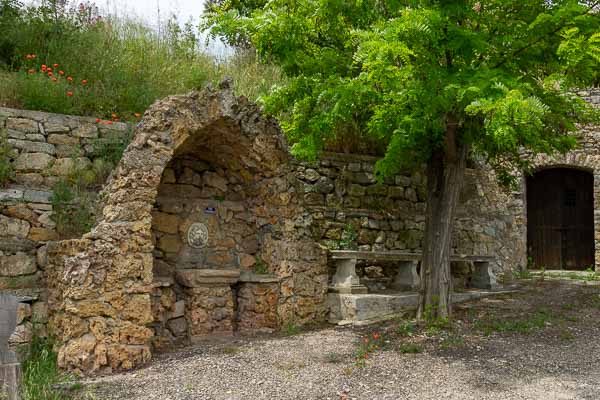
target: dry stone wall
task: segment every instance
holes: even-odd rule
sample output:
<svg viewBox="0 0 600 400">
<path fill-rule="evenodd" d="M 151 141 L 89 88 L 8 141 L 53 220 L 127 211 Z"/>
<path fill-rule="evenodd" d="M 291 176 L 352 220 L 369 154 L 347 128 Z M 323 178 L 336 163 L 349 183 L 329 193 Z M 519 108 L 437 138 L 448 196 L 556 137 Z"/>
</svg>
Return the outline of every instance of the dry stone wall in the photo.
<svg viewBox="0 0 600 400">
<path fill-rule="evenodd" d="M 94 119 L 31 111 L 0 108 L 0 132 L 6 135 L 8 144 L 12 147 L 14 157 L 10 161 L 14 169 L 14 178 L 6 187 L 0 187 L 0 291 L 15 294 L 20 298 L 19 325 L 11 340 L 15 344 L 23 344 L 30 340 L 34 324 L 39 334 L 45 334 L 48 315 L 46 283 L 47 243 L 59 238 L 53 219 L 52 188 L 58 180 L 71 172 L 74 165 L 90 165 L 94 160 L 94 145 L 104 138 L 111 136 L 122 136 L 130 130 L 129 124 L 115 123 L 111 125 L 97 124 Z"/>
</svg>

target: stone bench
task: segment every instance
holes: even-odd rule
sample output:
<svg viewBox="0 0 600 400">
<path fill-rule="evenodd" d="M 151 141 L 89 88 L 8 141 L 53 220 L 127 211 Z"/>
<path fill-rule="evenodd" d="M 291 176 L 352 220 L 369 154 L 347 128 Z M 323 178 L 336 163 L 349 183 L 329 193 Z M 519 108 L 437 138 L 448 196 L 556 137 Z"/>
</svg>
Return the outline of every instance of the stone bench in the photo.
<svg viewBox="0 0 600 400">
<path fill-rule="evenodd" d="M 336 272 L 332 279 L 331 292 L 343 294 L 363 294 L 368 292 L 367 287 L 361 284 L 356 272 L 356 264 L 358 260 L 383 261 L 393 261 L 397 263 L 398 270 L 391 285 L 393 289 L 405 291 L 418 290 L 420 283 L 420 279 L 417 269 L 418 264 L 422 258 L 423 254 L 397 251 L 366 251 L 332 250 L 329 257 L 335 262 Z M 451 255 L 451 262 L 469 262 L 473 264 L 474 271 L 471 277 L 471 287 L 483 289 L 495 289 L 499 287 L 490 265 L 496 258 L 489 256 L 465 255 Z"/>
</svg>

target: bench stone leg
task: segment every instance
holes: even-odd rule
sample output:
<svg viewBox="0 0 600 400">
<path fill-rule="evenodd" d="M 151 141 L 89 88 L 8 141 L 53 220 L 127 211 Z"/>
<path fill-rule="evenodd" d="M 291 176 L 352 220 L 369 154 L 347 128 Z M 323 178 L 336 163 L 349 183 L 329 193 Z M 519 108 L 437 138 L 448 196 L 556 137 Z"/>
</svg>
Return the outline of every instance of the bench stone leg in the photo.
<svg viewBox="0 0 600 400">
<path fill-rule="evenodd" d="M 414 291 L 419 289 L 420 283 L 420 278 L 417 272 L 417 261 L 400 261 L 398 267 L 398 271 L 391 286 L 393 289 L 403 291 Z"/>
<path fill-rule="evenodd" d="M 484 289 L 495 289 L 499 288 L 496 277 L 491 270 L 491 266 L 489 262 L 474 262 L 474 270 L 473 274 L 471 278 L 471 286 L 475 288 Z"/>
<path fill-rule="evenodd" d="M 360 280 L 356 273 L 356 259 L 341 259 L 336 261 L 336 272 L 332 279 L 332 285 L 330 288 L 332 292 L 344 294 L 363 294 L 368 292 L 366 286 L 360 284 Z"/>
</svg>

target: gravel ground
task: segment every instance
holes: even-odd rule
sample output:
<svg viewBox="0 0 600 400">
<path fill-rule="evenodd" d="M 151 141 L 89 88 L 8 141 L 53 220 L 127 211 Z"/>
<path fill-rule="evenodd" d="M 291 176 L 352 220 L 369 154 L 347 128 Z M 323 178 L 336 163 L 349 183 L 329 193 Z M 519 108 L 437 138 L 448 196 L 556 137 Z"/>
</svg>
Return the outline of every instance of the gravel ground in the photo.
<svg viewBox="0 0 600 400">
<path fill-rule="evenodd" d="M 454 326 L 437 332 L 418 327 L 410 337 L 398 332 L 399 321 L 368 328 L 330 328 L 312 331 L 289 337 L 252 338 L 234 338 L 222 343 L 207 343 L 158 357 L 147 367 L 133 372 L 106 377 L 84 383 L 88 398 L 141 400 L 226 399 L 542 399 L 600 399 L 600 287 L 545 280 L 523 284 L 523 291 L 514 295 L 466 304 L 457 307 Z M 357 366 L 356 355 L 364 337 L 371 337 L 375 332 L 379 333 L 381 346 L 370 353 L 364 366 Z M 414 354 L 405 353 L 407 342 L 422 352 Z"/>
</svg>

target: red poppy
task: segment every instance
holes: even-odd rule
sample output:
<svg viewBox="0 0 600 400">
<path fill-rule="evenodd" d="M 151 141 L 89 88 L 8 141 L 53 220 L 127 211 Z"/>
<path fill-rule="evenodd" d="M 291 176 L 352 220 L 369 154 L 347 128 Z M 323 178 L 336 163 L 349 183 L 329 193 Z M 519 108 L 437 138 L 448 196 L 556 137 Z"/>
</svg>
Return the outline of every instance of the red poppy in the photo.
<svg viewBox="0 0 600 400">
<path fill-rule="evenodd" d="M 373 335 L 373 339 L 376 340 L 378 340 L 380 335 L 378 334 L 380 333 L 374 333 Z"/>
<path fill-rule="evenodd" d="M 33 69 L 29 69 L 28 72 L 30 74 L 34 74 L 35 72 L 35 70 Z"/>
<path fill-rule="evenodd" d="M 56 64 L 53 64 L 54 69 L 55 68 L 59 67 L 59 64 L 55 63 Z"/>
<path fill-rule="evenodd" d="M 47 67 L 47 71 L 51 72 L 54 70 L 50 67 Z"/>
<path fill-rule="evenodd" d="M 42 71 L 44 71 L 44 73 L 47 69 L 47 67 L 44 63 L 41 67 Z"/>
<path fill-rule="evenodd" d="M 363 338 L 364 343 L 368 343 L 369 341 L 369 339 L 365 337 L 364 340 Z"/>
<path fill-rule="evenodd" d="M 31 54 L 27 54 L 25 57 L 26 59 L 31 60 L 33 58 Z"/>
<path fill-rule="evenodd" d="M 368 359 L 368 353 L 365 353 L 364 355 L 364 359 Z"/>
<path fill-rule="evenodd" d="M 85 79 L 80 82 L 84 85 L 85 85 L 89 82 Z"/>
<path fill-rule="evenodd" d="M 134 113 L 134 117 L 136 118 L 140 118 L 141 116 L 141 114 L 139 113 Z"/>
<path fill-rule="evenodd" d="M 49 78 L 51 76 L 53 76 L 53 72 L 49 70 L 47 74 L 48 74 Z"/>
<path fill-rule="evenodd" d="M 98 123 L 102 122 L 101 121 L 101 119 L 100 118 L 96 118 L 95 122 Z"/>
<path fill-rule="evenodd" d="M 55 77 L 53 78 L 52 79 L 53 82 L 57 82 L 58 80 L 59 79 Z"/>
<path fill-rule="evenodd" d="M 109 120 L 106 122 L 108 125 L 112 125 L 113 123 L 114 122 Z"/>
<path fill-rule="evenodd" d="M 72 97 L 73 96 L 73 92 L 71 91 L 67 91 L 67 95 L 68 97 Z"/>
<path fill-rule="evenodd" d="M 67 81 L 71 82 L 73 79 L 71 76 L 67 76 L 66 80 L 67 78 Z"/>
<path fill-rule="evenodd" d="M 31 54 L 32 59 L 35 59 L 36 57 L 36 55 L 35 54 Z"/>
<path fill-rule="evenodd" d="M 61 70 L 57 73 L 59 73 L 59 75 L 63 76 L 65 74 L 64 71 Z"/>
<path fill-rule="evenodd" d="M 119 118 L 114 118 L 113 121 L 115 122 L 119 122 Z"/>
</svg>

